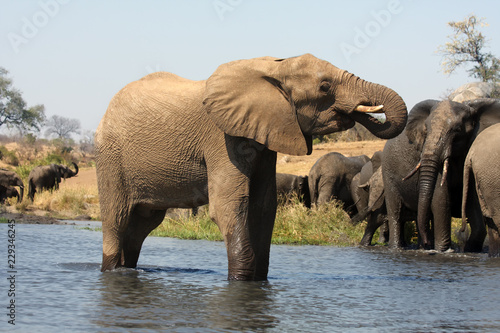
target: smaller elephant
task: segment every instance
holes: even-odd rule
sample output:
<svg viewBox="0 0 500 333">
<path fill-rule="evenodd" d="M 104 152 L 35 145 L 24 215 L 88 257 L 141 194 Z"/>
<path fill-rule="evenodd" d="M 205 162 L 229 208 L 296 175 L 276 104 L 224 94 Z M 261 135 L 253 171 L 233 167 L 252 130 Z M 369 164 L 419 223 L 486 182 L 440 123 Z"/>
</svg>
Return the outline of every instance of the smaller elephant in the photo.
<svg viewBox="0 0 500 333">
<path fill-rule="evenodd" d="M 311 206 L 311 200 L 309 190 L 308 176 L 299 176 L 291 174 L 277 173 L 276 176 L 276 181 L 277 191 L 278 197 L 283 197 L 285 202 L 291 196 L 297 196 L 302 203 L 308 208 L 312 207 Z"/>
<path fill-rule="evenodd" d="M 15 187 L 11 186 L 6 186 L 0 185 L 0 203 L 3 204 L 5 203 L 6 199 L 13 197 L 15 197 L 17 198 L 17 202 L 21 202 L 23 200 L 22 199 L 19 193 Z"/>
<path fill-rule="evenodd" d="M 463 225 L 461 231 L 465 231 L 467 220 L 484 221 L 488 228 L 489 246 L 489 257 L 500 257 L 500 172 L 498 165 L 500 162 L 500 147 L 498 144 L 500 141 L 500 124 L 496 124 L 487 128 L 479 134 L 472 144 L 467 154 L 464 167 L 463 182 L 462 211 L 462 217 Z"/>
<path fill-rule="evenodd" d="M 75 172 L 66 166 L 57 164 L 52 164 L 48 165 L 38 166 L 32 169 L 28 177 L 29 188 L 28 191 L 28 196 L 33 202 L 34 196 L 37 191 L 40 192 L 44 190 L 57 190 L 61 181 L 61 178 L 65 179 L 69 178 L 74 177 L 78 174 L 79 169 L 76 163 L 72 162 L 75 169 Z"/>
<path fill-rule="evenodd" d="M 24 184 L 20 177 L 15 172 L 6 170 L 7 169 L 0 169 L 0 185 L 6 188 L 11 188 L 9 187 L 15 186 L 19 187 L 20 191 L 20 194 L 18 191 L 17 199 L 18 197 L 18 202 L 22 202 L 24 191 Z M 5 190 L 5 193 L 7 193 L 7 190 Z"/>
<path fill-rule="evenodd" d="M 350 189 L 350 185 L 353 178 L 370 159 L 365 155 L 348 157 L 336 152 L 332 152 L 320 157 L 312 167 L 309 174 L 309 187 L 311 198 L 311 202 L 317 206 L 330 201 L 335 198 L 341 202 L 347 213 L 351 216 L 357 213 L 351 193 Z"/>
<path fill-rule="evenodd" d="M 371 160 L 364 165 L 359 173 L 355 175 L 351 183 L 351 193 L 356 205 L 358 212 L 350 221 L 354 224 L 360 222 L 367 218 L 367 224 L 364 235 L 359 245 L 366 246 L 371 245 L 372 239 L 375 232 L 380 227 L 379 243 L 386 243 L 389 239 L 389 233 L 387 215 L 385 204 L 384 190 L 381 165 L 382 161 L 382 152 L 378 151 L 372 156 Z"/>
</svg>

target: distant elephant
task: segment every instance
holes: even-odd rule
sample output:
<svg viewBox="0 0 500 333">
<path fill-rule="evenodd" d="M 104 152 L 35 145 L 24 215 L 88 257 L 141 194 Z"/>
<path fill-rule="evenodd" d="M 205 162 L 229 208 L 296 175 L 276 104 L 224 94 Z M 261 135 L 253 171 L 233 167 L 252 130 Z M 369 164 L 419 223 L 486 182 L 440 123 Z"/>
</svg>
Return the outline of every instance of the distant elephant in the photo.
<svg viewBox="0 0 500 333">
<path fill-rule="evenodd" d="M 276 183 L 277 195 L 282 197 L 286 200 L 290 195 L 296 196 L 307 208 L 311 208 L 311 200 L 309 191 L 308 176 L 299 176 L 291 174 L 277 173 L 276 176 Z"/>
<path fill-rule="evenodd" d="M 389 239 L 389 234 L 386 209 L 381 165 L 382 163 L 382 151 L 377 151 L 372 157 L 362 168 L 360 172 L 353 177 L 351 184 L 351 194 L 357 208 L 358 212 L 350 221 L 354 224 L 360 222 L 367 218 L 367 225 L 363 236 L 360 245 L 365 246 L 371 245 L 372 238 L 376 230 L 380 227 L 379 243 L 387 243 Z"/>
<path fill-rule="evenodd" d="M 24 190 L 24 184 L 20 177 L 15 172 L 6 170 L 4 169 L 0 169 L 0 185 L 6 188 L 5 192 L 7 196 L 7 189 L 12 186 L 16 186 L 19 187 L 18 200 L 18 202 L 22 202 Z"/>
<path fill-rule="evenodd" d="M 286 59 L 267 57 L 235 61 L 220 66 L 207 81 L 193 81 L 165 72 L 153 73 L 128 85 L 115 95 L 97 129 L 95 138 L 97 175 L 103 232 L 103 258 L 101 270 L 106 271 L 122 266 L 131 268 L 136 267 L 143 241 L 151 231 L 160 224 L 168 208 L 190 208 L 209 203 L 209 215 L 222 232 L 227 251 L 229 280 L 267 280 L 271 239 L 276 210 L 276 164 L 277 152 L 295 155 L 311 154 L 312 148 L 312 136 L 345 130 L 359 122 L 377 136 L 386 138 L 398 135 L 406 123 L 407 113 L 404 101 L 393 91 L 386 87 L 368 82 L 311 55 L 305 55 Z M 382 123 L 369 114 L 384 110 L 387 119 Z"/>
<path fill-rule="evenodd" d="M 22 200 L 19 193 L 15 187 L 10 186 L 6 187 L 7 186 L 0 185 L 0 202 L 1 204 L 5 203 L 5 200 L 9 198 L 13 197 L 17 198 L 17 202 L 21 202 Z"/>
<path fill-rule="evenodd" d="M 363 155 L 348 157 L 336 152 L 332 152 L 322 156 L 315 163 L 312 167 L 309 173 L 309 186 L 312 203 L 317 206 L 335 199 L 339 200 L 343 205 L 344 210 L 351 216 L 357 213 L 351 193 L 350 188 L 351 182 L 354 176 L 360 171 L 364 164 L 370 161 L 369 156 Z"/>
<path fill-rule="evenodd" d="M 489 256 L 494 257 L 500 256 L 500 170 L 499 166 L 500 162 L 500 123 L 489 127 L 479 134 L 472 144 L 469 150 L 465 161 L 463 181 L 462 215 L 463 223 L 462 232 L 466 226 L 466 217 L 469 219 L 483 220 L 488 227 L 489 243 Z"/>
<path fill-rule="evenodd" d="M 67 166 L 56 164 L 52 164 L 48 165 L 38 166 L 32 169 L 28 177 L 28 197 L 33 201 L 36 191 L 40 192 L 44 190 L 58 190 L 61 179 L 65 179 L 74 177 L 79 173 L 78 165 L 72 161 L 75 171 L 72 170 Z"/>
<path fill-rule="evenodd" d="M 450 101 L 427 100 L 416 104 L 409 114 L 408 123 L 404 131 L 395 138 L 388 140 L 384 148 L 382 167 L 386 205 L 388 214 L 390 241 L 390 247 L 404 247 L 403 233 L 405 221 L 416 220 L 421 244 L 425 249 L 434 249 L 438 251 L 448 251 L 451 246 L 451 217 L 461 217 L 461 210 L 463 167 L 467 152 L 476 135 L 489 126 L 500 121 L 500 103 L 494 99 L 478 99 L 464 104 Z M 471 224 L 471 234 L 466 244 L 466 251 L 481 251 L 486 232 L 484 226 L 476 222 Z M 433 238 L 429 233 L 429 224 L 432 220 Z"/>
</svg>

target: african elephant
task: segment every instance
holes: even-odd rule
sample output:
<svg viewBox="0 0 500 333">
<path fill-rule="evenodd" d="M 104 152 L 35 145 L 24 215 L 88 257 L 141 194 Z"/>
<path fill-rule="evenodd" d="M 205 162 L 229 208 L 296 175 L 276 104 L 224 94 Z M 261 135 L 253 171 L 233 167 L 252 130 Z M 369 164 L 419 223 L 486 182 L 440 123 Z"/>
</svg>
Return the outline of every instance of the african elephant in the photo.
<svg viewBox="0 0 500 333">
<path fill-rule="evenodd" d="M 489 256 L 494 257 L 500 256 L 500 170 L 498 166 L 500 162 L 500 124 L 496 124 L 489 127 L 479 134 L 472 144 L 469 150 L 465 161 L 463 181 L 462 216 L 463 224 L 462 231 L 464 231 L 466 226 L 466 218 L 479 220 L 484 222 L 488 227 L 489 243 Z"/>
<path fill-rule="evenodd" d="M 357 121 L 379 137 L 392 137 L 400 133 L 406 122 L 407 112 L 404 102 L 392 89 L 368 82 L 311 55 L 304 55 L 285 59 L 267 57 L 235 61 L 220 66 L 206 81 L 193 81 L 165 72 L 153 73 L 128 85 L 115 95 L 98 127 L 95 137 L 97 175 L 103 231 L 103 251 L 102 272 L 122 266 L 131 268 L 136 267 L 143 241 L 150 232 L 160 224 L 168 207 L 190 208 L 208 203 L 210 216 L 220 229 L 226 245 L 228 260 L 228 280 L 267 280 L 270 246 L 276 210 L 276 152 L 295 155 L 311 154 L 312 148 L 312 136 L 348 129 Z M 385 110 L 386 120 L 383 124 L 368 113 Z"/>
<path fill-rule="evenodd" d="M 6 170 L 4 169 L 0 169 L 0 185 L 6 188 L 6 189 L 12 186 L 15 186 L 19 187 L 18 202 L 22 202 L 24 190 L 24 184 L 20 177 L 15 172 Z M 7 190 L 5 190 L 6 194 L 7 196 Z"/>
<path fill-rule="evenodd" d="M 353 178 L 360 171 L 364 164 L 370 161 L 369 156 L 363 155 L 348 157 L 336 152 L 332 152 L 324 155 L 318 159 L 312 167 L 309 173 L 309 187 L 312 203 L 317 206 L 330 201 L 335 198 L 340 201 L 343 205 L 344 210 L 351 216 L 357 213 L 350 190 L 350 185 Z"/>
<path fill-rule="evenodd" d="M 309 192 L 308 176 L 299 176 L 291 174 L 277 173 L 276 176 L 276 183 L 277 195 L 283 197 L 286 201 L 286 198 L 292 195 L 296 196 L 307 208 L 311 208 L 311 200 Z"/>
<path fill-rule="evenodd" d="M 32 169 L 28 177 L 28 197 L 32 200 L 34 200 L 34 196 L 37 191 L 40 192 L 44 190 L 57 190 L 61 181 L 61 177 L 63 179 L 74 177 L 78 174 L 78 166 L 74 161 L 72 163 L 76 171 L 71 170 L 68 166 L 58 164 L 42 165 L 36 167 Z"/>
<path fill-rule="evenodd" d="M 5 203 L 5 200 L 9 198 L 13 197 L 17 198 L 17 202 L 21 202 L 22 200 L 19 193 L 15 187 L 9 186 L 5 187 L 7 186 L 0 185 L 0 202 L 1 204 Z"/>
<path fill-rule="evenodd" d="M 354 176 L 351 183 L 351 194 L 357 208 L 358 212 L 350 221 L 354 224 L 360 222 L 367 218 L 367 225 L 363 236 L 360 245 L 365 246 L 371 245 L 372 238 L 376 230 L 380 227 L 379 243 L 388 243 L 389 235 L 385 202 L 383 182 L 381 164 L 383 155 L 381 150 L 374 153 L 369 162 L 364 165 L 359 173 Z"/>
<path fill-rule="evenodd" d="M 451 217 L 461 217 L 461 209 L 463 165 L 469 147 L 475 136 L 489 125 L 500 121 L 500 104 L 494 99 L 478 99 L 464 104 L 450 101 L 425 100 L 415 105 L 409 114 L 407 127 L 400 135 L 387 141 L 383 151 L 382 169 L 389 225 L 390 247 L 404 247 L 403 228 L 405 221 L 416 219 L 421 243 L 424 248 L 429 249 L 433 248 L 438 251 L 448 251 L 451 246 Z M 466 251 L 481 251 L 486 231 L 477 223 L 471 226 L 471 235 L 466 245 Z M 429 233 L 429 221 L 432 221 L 434 240 Z"/>
</svg>

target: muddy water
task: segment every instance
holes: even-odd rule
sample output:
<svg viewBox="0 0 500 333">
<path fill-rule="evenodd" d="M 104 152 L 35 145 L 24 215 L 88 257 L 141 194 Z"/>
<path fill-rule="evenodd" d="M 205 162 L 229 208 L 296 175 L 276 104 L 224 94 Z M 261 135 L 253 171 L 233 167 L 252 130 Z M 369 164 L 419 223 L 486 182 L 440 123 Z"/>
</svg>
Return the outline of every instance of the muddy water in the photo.
<svg viewBox="0 0 500 333">
<path fill-rule="evenodd" d="M 453 254 L 431 255 L 415 251 L 396 252 L 378 247 L 369 249 L 355 248 L 272 246 L 270 276 L 269 282 L 226 282 L 226 256 L 223 242 L 191 241 L 149 237 L 142 250 L 138 269 L 125 269 L 103 274 L 99 272 L 102 236 L 100 232 L 85 230 L 80 226 L 56 225 L 16 225 L 15 297 L 8 297 L 7 237 L 8 225 L 0 224 L 1 255 L 4 262 L 1 273 L 0 298 L 2 311 L 0 331 L 39 332 L 329 332 L 444 332 L 500 332 L 500 259 L 489 259 L 486 254 L 474 255 Z M 15 326 L 8 323 L 8 306 L 11 299 L 15 300 Z"/>
</svg>

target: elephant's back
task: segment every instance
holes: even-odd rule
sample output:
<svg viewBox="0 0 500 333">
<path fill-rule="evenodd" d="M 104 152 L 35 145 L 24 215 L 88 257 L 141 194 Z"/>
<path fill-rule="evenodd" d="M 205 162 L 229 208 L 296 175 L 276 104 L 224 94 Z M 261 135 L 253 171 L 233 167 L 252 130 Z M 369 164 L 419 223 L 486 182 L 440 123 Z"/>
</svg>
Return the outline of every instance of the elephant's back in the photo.
<svg viewBox="0 0 500 333">
<path fill-rule="evenodd" d="M 139 146 L 143 145 L 150 146 L 166 140 L 173 143 L 187 137 L 202 136 L 199 132 L 205 127 L 212 125 L 202 107 L 202 97 L 206 81 L 192 81 L 167 72 L 159 72 L 148 75 L 141 79 L 130 83 L 114 96 L 96 131 L 95 142 L 99 153 L 100 147 L 111 144 L 122 147 L 130 144 Z"/>
<path fill-rule="evenodd" d="M 165 72 L 158 72 L 146 76 L 139 80 L 130 83 L 118 92 L 111 100 L 107 110 L 100 123 L 98 128 L 98 132 L 109 131 L 114 128 L 121 130 L 121 126 L 127 126 L 126 124 L 131 123 L 139 125 L 143 123 L 149 124 L 164 120 L 174 122 L 176 118 L 185 119 L 192 117 L 194 112 L 201 108 L 202 99 L 205 83 L 204 81 L 194 81 L 182 78 L 174 74 Z"/>
</svg>

